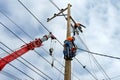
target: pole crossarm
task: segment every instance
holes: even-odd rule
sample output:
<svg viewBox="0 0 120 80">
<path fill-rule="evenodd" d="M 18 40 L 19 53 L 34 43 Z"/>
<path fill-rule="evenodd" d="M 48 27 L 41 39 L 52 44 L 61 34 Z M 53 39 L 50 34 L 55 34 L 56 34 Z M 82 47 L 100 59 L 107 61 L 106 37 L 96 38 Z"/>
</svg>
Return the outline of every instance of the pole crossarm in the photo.
<svg viewBox="0 0 120 80">
<path fill-rule="evenodd" d="M 60 14 L 67 10 L 68 8 L 68 7 L 64 9 L 60 9 L 62 10 L 58 13 L 57 14 L 55 13 L 53 17 L 49 18 L 47 18 L 47 22 L 48 22 L 57 16 L 62 16 Z M 71 7 L 71 6 L 70 5 L 70 7 Z"/>
</svg>

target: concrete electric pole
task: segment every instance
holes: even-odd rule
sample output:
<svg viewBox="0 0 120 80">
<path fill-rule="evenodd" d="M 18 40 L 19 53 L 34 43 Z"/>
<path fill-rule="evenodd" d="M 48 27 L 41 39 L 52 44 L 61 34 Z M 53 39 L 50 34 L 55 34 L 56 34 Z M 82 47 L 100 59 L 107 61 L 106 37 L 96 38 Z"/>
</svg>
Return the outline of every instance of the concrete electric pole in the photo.
<svg viewBox="0 0 120 80">
<path fill-rule="evenodd" d="M 64 80 L 71 80 L 71 60 L 66 60 L 65 58 L 65 69 Z M 71 22 L 70 16 L 71 18 L 70 13 L 70 4 L 68 4 L 68 8 L 67 17 L 67 33 L 66 38 L 71 37 L 71 33 L 70 26 L 71 28 L 71 23 L 70 20 Z"/>
<path fill-rule="evenodd" d="M 69 4 L 68 3 L 68 7 L 64 9 L 61 9 L 59 13 L 53 15 L 55 16 L 52 17 L 47 19 L 47 23 L 48 22 L 57 16 L 58 16 L 62 13 L 63 15 L 63 12 L 67 10 L 67 31 L 66 38 L 71 37 L 71 29 L 70 31 L 71 27 L 70 29 L 71 25 L 71 16 L 70 9 L 71 5 Z M 71 80 L 71 60 L 66 60 L 65 58 L 65 67 L 64 80 Z"/>
</svg>

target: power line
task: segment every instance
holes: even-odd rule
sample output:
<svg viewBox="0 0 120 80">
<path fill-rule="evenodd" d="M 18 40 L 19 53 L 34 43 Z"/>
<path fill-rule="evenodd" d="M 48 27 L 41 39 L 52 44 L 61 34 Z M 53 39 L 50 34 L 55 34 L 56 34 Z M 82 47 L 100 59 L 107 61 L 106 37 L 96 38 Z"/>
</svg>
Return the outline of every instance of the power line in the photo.
<svg viewBox="0 0 120 80">
<path fill-rule="evenodd" d="M 48 0 L 60 11 L 61 11 L 59 7 L 51 0 Z M 87 70 L 93 77 L 97 80 L 97 79 L 91 72 Z M 63 12 L 62 14 L 66 20 L 67 20 L 66 16 Z M 71 23 L 71 25 L 72 25 L 72 24 Z M 78 59 L 78 61 L 79 61 L 79 60 Z"/>
<path fill-rule="evenodd" d="M 33 78 L 21 70 L 16 67 L 10 63 L 7 62 L 7 61 L 0 57 L 0 59 L 1 59 L 6 62 L 11 66 L 25 75 L 31 79 L 34 80 L 34 78 Z M 1 50 L 1 46 L 0 48 Z"/>
<path fill-rule="evenodd" d="M 25 6 L 20 0 L 18 0 L 19 3 L 31 14 L 42 26 L 49 32 L 51 32 L 41 23 L 43 22 L 40 22 L 38 18 Z M 56 40 L 63 46 L 61 42 L 57 39 Z M 58 70 L 56 67 L 55 68 Z M 59 71 L 61 72 L 60 69 Z M 44 59 L 45 59 L 45 58 L 44 57 Z M 48 62 L 48 61 L 47 60 L 47 62 Z M 64 74 L 64 73 L 63 72 L 63 74 Z"/>
<path fill-rule="evenodd" d="M 3 27 L 4 27 L 14 35 L 23 42 L 26 43 L 25 41 L 24 41 L 19 37 L 11 30 L 1 22 L 0 23 Z"/>
<path fill-rule="evenodd" d="M 48 32 L 50 32 L 44 24 L 32 13 L 23 3 L 19 0 L 18 1 L 29 13 L 37 20 L 39 24 L 43 26 Z M 56 38 L 56 39 L 63 47 L 63 44 Z"/>
<path fill-rule="evenodd" d="M 116 75 L 118 76 L 111 77 L 111 80 L 118 78 L 120 78 L 120 75 Z M 101 80 L 105 80 L 107 79 L 103 79 Z"/>
<path fill-rule="evenodd" d="M 48 60 L 41 55 L 36 51 L 34 50 L 37 54 L 43 58 L 44 60 L 50 64 L 51 64 Z M 64 75 L 64 73 L 57 68 L 58 67 L 53 66 L 54 68 Z"/>
<path fill-rule="evenodd" d="M 29 38 L 33 40 L 33 38 L 27 33 L 18 25 L 11 19 L 5 14 L 4 13 L 0 11 L 3 15 L 7 17 L 15 26 L 16 24 L 16 28 L 17 27 L 26 34 Z M 48 54 L 50 53 L 46 51 L 48 50 L 45 50 L 42 46 L 41 48 L 47 52 L 45 53 L 49 53 Z M 64 67 L 58 60 L 57 61 Z"/>
<path fill-rule="evenodd" d="M 52 80 L 52 78 L 47 75 L 37 68 L 28 61 L 22 57 L 21 58 L 33 67 L 39 71 L 46 76 Z M 24 41 L 12 31 L 6 26 L 2 23 L 0 22 L 1 25 L 3 26 L 13 34 L 19 39 L 26 44 L 26 42 Z M 11 50 L 8 46 L 8 50 L 9 49 L 13 52 L 15 51 Z M 36 54 L 41 55 L 39 53 Z M 5 46 L 7 47 L 6 44 Z M 4 45 L 4 44 L 3 43 L 3 45 Z"/>
<path fill-rule="evenodd" d="M 48 0 L 60 11 L 61 11 L 59 7 L 51 0 Z M 97 80 L 97 79 L 87 68 L 87 70 L 93 77 L 94 78 Z M 62 14 L 66 20 L 67 20 L 66 16 L 63 12 Z M 80 63 L 78 59 L 77 61 Z M 72 24 L 71 23 L 71 25 L 72 25 Z M 85 67 L 85 69 L 86 69 L 86 68 Z"/>
<path fill-rule="evenodd" d="M 34 72 L 46 80 L 47 80 L 47 79 L 36 71 L 32 68 L 25 64 L 25 63 L 18 59 L 15 60 L 17 60 L 23 64 Z M 1 42 L 0 43 L 6 47 L 13 52 L 14 51 L 7 46 Z M 5 52 L 9 54 L 11 54 L 4 49 L 0 47 L 0 49 L 1 49 Z M 21 57 L 22 59 L 26 61 L 25 59 Z M 44 73 L 42 71 L 39 72 Z M 12 57 L 14 57 L 13 55 Z M 17 54 L 16 53 L 16 55 L 17 55 Z M 52 80 L 52 79 L 51 78 L 51 80 Z"/>
<path fill-rule="evenodd" d="M 93 56 L 95 60 L 97 63 L 97 65 L 99 65 L 103 72 L 109 79 L 110 80 L 110 78 L 109 77 L 101 66 L 97 61 L 94 56 Z M 57 8 L 60 12 L 60 8 L 51 0 L 48 0 Z M 65 15 L 66 14 L 62 13 L 65 18 L 66 19 Z M 87 46 L 86 45 L 86 47 L 87 47 Z"/>
<path fill-rule="evenodd" d="M 29 35 L 17 24 L 8 16 L 3 12 L 1 10 L 0 13 L 2 14 L 9 20 L 22 31 L 30 38 L 32 39 L 33 38 Z"/>
<path fill-rule="evenodd" d="M 25 43 L 22 39 L 13 32 L 7 27 L 2 23 L 0 21 L 1 26 L 2 25 L 11 32 L 19 39 Z M 35 54 L 36 53 L 41 57 L 47 62 L 50 64 L 51 64 L 48 60 L 41 55 L 36 51 L 34 49 Z M 37 69 L 36 67 L 26 60 L 24 58 L 24 60 L 32 66 Z M 54 66 L 54 68 L 64 75 L 64 73 L 60 71 L 57 67 Z M 45 73 L 44 75 L 46 75 Z M 23 58 L 22 57 L 22 59 L 23 59 Z M 48 76 L 47 75 L 47 77 L 48 77 Z M 50 78 L 50 77 L 49 76 L 49 78 Z"/>
<path fill-rule="evenodd" d="M 18 0 L 19 3 L 31 14 L 42 26 L 49 32 L 50 32 L 39 19 L 27 8 L 20 0 Z"/>
<path fill-rule="evenodd" d="M 97 77 L 94 76 L 86 67 L 87 66 L 85 66 L 76 58 L 75 58 L 78 63 L 91 75 L 95 80 L 98 80 Z"/>
<path fill-rule="evenodd" d="M 52 0 L 49 0 L 58 10 L 61 11 L 60 8 Z M 99 65 L 107 77 L 109 78 L 108 75 L 107 75 L 99 63 L 97 62 L 97 65 Z M 66 18 L 64 13 L 61 14 L 65 17 L 66 20 Z M 86 45 L 86 48 L 88 49 Z M 85 42 L 82 41 L 83 43 Z M 72 24 L 71 24 L 72 25 Z M 93 56 L 94 57 L 94 56 Z M 95 58 L 94 58 L 95 59 Z M 96 60 L 95 60 L 96 61 Z"/>
<path fill-rule="evenodd" d="M 17 27 L 22 31 L 32 40 L 34 39 L 27 33 L 17 24 L 9 17 L 1 11 L 0 11 L 3 15 L 7 17 L 15 26 L 16 24 L 16 28 Z M 45 50 L 42 46 L 41 48 L 47 52 L 45 53 L 49 53 L 48 54 L 50 53 L 46 51 L 48 50 Z M 57 59 L 55 60 L 64 67 Z"/>
<path fill-rule="evenodd" d="M 65 68 L 65 66 L 59 62 L 56 58 L 54 58 L 61 66 Z M 73 72 L 72 75 L 78 79 L 79 80 L 80 80 Z M 49 54 L 49 52 L 45 49 L 43 48 L 44 51 Z"/>
<path fill-rule="evenodd" d="M 60 11 L 61 11 L 59 7 L 51 0 L 48 0 Z M 97 63 L 101 68 L 107 77 L 109 78 L 109 77 L 101 66 L 98 62 Z M 65 15 L 66 14 L 62 13 L 65 18 L 66 19 Z M 95 61 L 97 61 L 94 56 L 92 55 L 94 57 Z M 83 41 L 81 42 L 85 43 Z M 87 46 L 86 47 L 88 50 Z M 85 45 L 86 44 L 84 44 L 84 45 Z"/>
<path fill-rule="evenodd" d="M 33 38 L 27 33 L 18 25 L 11 19 L 5 14 L 2 12 L 1 13 L 5 16 L 14 24 L 22 31 L 31 39 L 33 40 Z M 59 64 L 61 63 L 56 59 Z M 44 50 L 45 50 L 42 46 L 41 48 Z M 49 54 L 47 51 L 46 52 Z M 40 56 L 43 58 L 41 55 Z M 62 64 L 62 66 L 63 66 L 63 65 Z"/>
<path fill-rule="evenodd" d="M 59 11 L 60 9 L 52 0 L 49 0 Z"/>
<path fill-rule="evenodd" d="M 62 45 L 62 44 L 58 39 L 57 41 Z M 16 24 L 12 21 L 14 24 L 18 26 L 17 24 Z M 31 15 L 35 17 L 33 14 Z M 28 10 L 30 11 L 31 10 L 27 9 Z M 35 20 L 37 18 L 36 16 Z M 21 29 L 20 26 L 19 28 Z M 31 13 L 33 12 L 29 12 Z M 24 5 L 24 7 L 25 7 L 25 6 Z M 10 21 L 10 18 L 9 19 Z M 38 21 L 38 20 L 37 19 L 37 21 Z M 45 27 L 45 26 L 44 25 L 44 27 Z M 73 75 L 74 75 L 74 74 L 73 73 Z"/>
<path fill-rule="evenodd" d="M 48 0 L 60 11 L 61 11 L 59 7 L 51 0 Z M 66 18 L 64 13 L 62 11 L 62 14 L 67 21 L 67 18 Z M 71 73 L 79 80 L 81 80 L 76 76 L 74 75 L 76 74 Z M 62 46 L 63 46 L 63 45 L 62 44 Z"/>
<path fill-rule="evenodd" d="M 120 58 L 118 57 L 111 56 L 107 55 L 94 52 L 89 51 L 84 49 L 78 48 L 79 50 L 91 53 L 92 54 L 101 56 L 110 58 L 115 59 L 119 59 L 120 61 Z"/>
<path fill-rule="evenodd" d="M 98 62 L 95 57 L 91 54 L 91 55 L 94 61 L 98 67 L 99 68 L 102 70 L 104 76 L 105 76 L 110 80 L 112 80 L 110 78 L 102 67 Z M 78 36 L 81 42 L 84 44 L 88 51 L 89 51 L 90 51 L 86 44 L 84 42 L 80 37 L 81 36 Z M 89 52 L 88 53 L 90 54 Z"/>
<path fill-rule="evenodd" d="M 19 78 L 18 77 L 7 72 L 3 70 L 0 72 L 0 73 L 6 76 L 15 80 L 23 80 Z"/>
<path fill-rule="evenodd" d="M 49 0 L 60 12 L 61 10 L 52 0 Z M 66 20 L 67 20 L 66 16 L 63 12 L 62 14 Z"/>
</svg>

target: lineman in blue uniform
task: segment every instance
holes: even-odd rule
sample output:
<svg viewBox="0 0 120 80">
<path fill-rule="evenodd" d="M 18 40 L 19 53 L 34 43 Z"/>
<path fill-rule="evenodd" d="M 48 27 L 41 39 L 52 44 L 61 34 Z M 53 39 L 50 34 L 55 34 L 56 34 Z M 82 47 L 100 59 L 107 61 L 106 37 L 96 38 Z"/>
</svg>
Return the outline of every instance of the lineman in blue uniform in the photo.
<svg viewBox="0 0 120 80">
<path fill-rule="evenodd" d="M 76 45 L 74 43 L 75 38 L 73 37 L 68 37 L 64 42 L 64 50 L 63 51 L 64 55 L 64 59 L 73 59 L 71 58 L 75 57 L 76 53 L 75 55 L 76 51 Z"/>
</svg>

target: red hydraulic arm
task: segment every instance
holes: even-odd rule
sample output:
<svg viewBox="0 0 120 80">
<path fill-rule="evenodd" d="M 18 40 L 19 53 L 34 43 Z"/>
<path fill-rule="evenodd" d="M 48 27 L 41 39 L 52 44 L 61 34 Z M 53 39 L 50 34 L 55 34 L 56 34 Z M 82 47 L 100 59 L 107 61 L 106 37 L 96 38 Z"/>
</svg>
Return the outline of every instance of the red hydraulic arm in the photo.
<svg viewBox="0 0 120 80">
<path fill-rule="evenodd" d="M 33 41 L 22 46 L 20 49 L 15 51 L 4 57 L 0 59 L 0 72 L 5 66 L 5 65 L 19 57 L 27 52 L 31 50 L 35 50 L 34 49 L 41 46 L 42 45 L 42 41 L 43 42 L 49 39 L 49 38 L 54 39 L 56 39 L 52 34 L 51 32 L 49 35 L 42 36 L 44 37 L 40 39 L 41 38 L 36 39 Z"/>
</svg>

